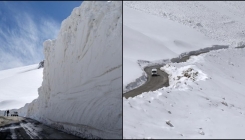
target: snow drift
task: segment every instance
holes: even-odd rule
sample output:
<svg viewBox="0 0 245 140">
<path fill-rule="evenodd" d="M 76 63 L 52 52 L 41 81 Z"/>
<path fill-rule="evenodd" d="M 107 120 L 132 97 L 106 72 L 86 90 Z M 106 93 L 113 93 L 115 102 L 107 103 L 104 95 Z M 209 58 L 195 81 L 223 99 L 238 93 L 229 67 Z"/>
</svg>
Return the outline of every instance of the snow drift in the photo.
<svg viewBox="0 0 245 140">
<path fill-rule="evenodd" d="M 122 138 L 122 95 L 121 97 L 122 86 L 122 2 L 88 2 L 84 1 L 81 6 L 74 9 L 69 17 L 63 21 L 57 39 L 53 40 L 48 40 L 43 43 L 44 47 L 45 60 L 42 85 L 38 90 L 39 97 L 30 104 L 26 104 L 23 108 L 19 109 L 20 115 L 32 118 L 61 130 L 72 133 L 79 136 L 89 138 Z"/>
<path fill-rule="evenodd" d="M 169 84 L 170 84 L 169 88 L 176 88 L 180 90 L 184 90 L 188 89 L 189 85 L 190 85 L 194 82 L 207 79 L 207 78 L 206 74 L 205 74 L 194 65 L 190 65 L 178 68 L 169 64 L 168 64 L 163 67 L 159 68 L 169 74 Z"/>
</svg>

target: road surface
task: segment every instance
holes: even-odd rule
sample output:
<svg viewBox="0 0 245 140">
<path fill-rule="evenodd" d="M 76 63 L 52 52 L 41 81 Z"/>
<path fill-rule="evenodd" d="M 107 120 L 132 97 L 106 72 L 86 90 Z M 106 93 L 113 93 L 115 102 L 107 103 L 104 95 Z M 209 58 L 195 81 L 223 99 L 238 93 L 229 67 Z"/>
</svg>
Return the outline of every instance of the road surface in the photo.
<svg viewBox="0 0 245 140">
<path fill-rule="evenodd" d="M 157 66 L 147 67 L 144 69 L 147 74 L 147 79 L 146 83 L 145 83 L 141 86 L 135 89 L 123 94 L 123 95 L 125 98 L 134 97 L 144 92 L 152 91 L 156 90 L 160 88 L 169 86 L 168 74 L 160 70 L 160 67 L 164 67 L 161 65 L 155 65 Z M 158 76 L 152 76 L 151 74 L 151 70 L 154 68 L 158 69 L 157 70 Z"/>
<path fill-rule="evenodd" d="M 66 133 L 65 132 L 54 129 L 35 120 L 28 118 L 21 117 L 7 116 L 9 117 L 0 116 L 0 139 L 83 139 Z"/>
</svg>

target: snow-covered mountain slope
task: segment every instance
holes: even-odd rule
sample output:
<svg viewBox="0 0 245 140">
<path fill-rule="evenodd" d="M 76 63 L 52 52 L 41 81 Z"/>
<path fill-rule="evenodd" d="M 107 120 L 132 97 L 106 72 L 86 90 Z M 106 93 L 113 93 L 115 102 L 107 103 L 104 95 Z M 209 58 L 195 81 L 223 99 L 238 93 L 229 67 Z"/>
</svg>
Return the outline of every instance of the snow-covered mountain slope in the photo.
<svg viewBox="0 0 245 140">
<path fill-rule="evenodd" d="M 84 1 L 81 6 L 74 9 L 69 17 L 63 21 L 57 39 L 53 40 L 48 40 L 44 42 L 44 48 L 45 60 L 42 85 L 38 91 L 39 97 L 31 103 L 18 110 L 24 116 L 33 118 L 49 125 L 82 137 L 93 138 L 122 138 L 122 49 L 122 2 L 98 2 Z"/>
<path fill-rule="evenodd" d="M 137 60 L 146 60 L 150 61 L 164 59 L 169 59 L 175 57 L 184 52 L 196 50 L 207 47 L 212 47 L 212 45 L 226 45 L 223 41 L 216 40 L 206 36 L 201 32 L 193 28 L 183 24 L 176 21 L 173 21 L 167 18 L 162 17 L 148 13 L 143 10 L 139 10 L 135 3 L 139 3 L 139 5 L 152 2 L 123 2 L 124 6 L 123 13 L 123 45 L 124 43 L 123 50 L 123 87 L 124 87 L 138 78 L 142 75 L 142 71 L 138 64 L 137 65 Z M 132 8 L 134 5 L 137 9 Z M 133 6 L 129 5 L 132 3 Z"/>
<path fill-rule="evenodd" d="M 38 68 L 38 64 L 33 64 L 35 65 L 24 66 L 26 67 L 21 67 L 5 70 L 0 71 L 0 110 L 17 109 L 23 107 L 26 103 L 30 103 L 31 102 L 38 97 L 38 88 L 41 86 L 43 74 L 43 68 L 39 69 Z"/>
<path fill-rule="evenodd" d="M 245 72 L 245 48 L 241 49 L 231 49 L 219 50 L 191 57 L 187 62 L 181 63 L 171 63 L 161 68 L 169 74 L 170 86 L 152 92 L 144 93 L 134 98 L 123 99 L 123 130 L 124 138 L 207 138 L 244 138 L 245 120 L 245 106 L 244 102 L 245 98 Z"/>
<path fill-rule="evenodd" d="M 208 53 L 193 57 L 188 62 L 182 63 L 171 63 L 161 68 L 169 74 L 169 78 L 170 86 L 154 91 L 147 92 L 133 98 L 123 99 L 123 112 L 124 116 L 123 121 L 123 138 L 228 138 L 244 138 L 245 117 L 244 90 L 245 75 L 244 71 L 245 49 L 231 49 L 221 50 Z M 160 63 L 164 59 L 170 59 L 183 52 L 187 52 L 196 50 L 214 45 L 228 45 L 232 47 L 240 46 L 244 44 L 245 31 L 244 18 L 245 9 L 244 11 L 245 2 L 207 2 L 194 1 L 186 2 L 168 2 L 164 1 L 152 2 L 124 1 L 124 21 L 123 25 L 124 29 L 123 72 L 123 81 L 124 91 L 126 91 L 125 86 L 137 78 L 137 82 L 141 83 L 147 78 L 142 75 L 142 65 L 153 64 L 148 62 Z M 140 84 L 131 83 L 130 85 L 137 86 Z M 137 65 L 137 60 L 141 66 Z M 164 62 L 169 63 L 169 61 Z"/>
<path fill-rule="evenodd" d="M 177 1 L 179 2 L 173 1 L 165 1 L 151 2 L 143 1 L 145 2 L 133 1 L 128 1 L 124 2 L 124 7 L 129 7 L 140 11 L 166 19 L 169 19 L 173 21 L 178 22 L 184 25 L 191 27 L 207 36 L 216 40 L 224 41 L 227 44 L 232 44 L 237 46 L 240 43 L 245 43 L 244 39 L 245 35 L 245 24 L 244 26 L 245 18 L 245 12 L 244 5 L 245 7 L 245 2 L 241 1 Z"/>
</svg>

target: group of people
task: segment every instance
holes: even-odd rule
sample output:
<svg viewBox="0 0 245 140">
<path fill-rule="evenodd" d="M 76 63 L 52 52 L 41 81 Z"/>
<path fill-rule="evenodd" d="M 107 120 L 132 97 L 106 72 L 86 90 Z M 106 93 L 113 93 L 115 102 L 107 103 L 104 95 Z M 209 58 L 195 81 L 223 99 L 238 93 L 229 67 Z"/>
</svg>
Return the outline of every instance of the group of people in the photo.
<svg viewBox="0 0 245 140">
<path fill-rule="evenodd" d="M 8 110 L 4 112 L 4 116 L 7 115 L 8 117 L 9 111 L 10 110 Z"/>
</svg>

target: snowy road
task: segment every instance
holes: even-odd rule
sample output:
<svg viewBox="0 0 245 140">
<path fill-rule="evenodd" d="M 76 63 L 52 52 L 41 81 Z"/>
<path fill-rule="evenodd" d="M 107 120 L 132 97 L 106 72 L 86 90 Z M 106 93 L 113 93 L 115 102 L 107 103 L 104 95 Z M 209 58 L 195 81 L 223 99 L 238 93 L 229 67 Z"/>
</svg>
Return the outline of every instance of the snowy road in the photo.
<svg viewBox="0 0 245 140">
<path fill-rule="evenodd" d="M 144 92 L 153 91 L 154 91 L 160 88 L 169 86 L 169 83 L 168 74 L 160 70 L 160 67 L 163 67 L 163 65 L 154 65 L 156 66 L 146 67 L 144 70 L 147 74 L 148 79 L 147 80 L 143 85 L 135 89 L 123 94 L 123 96 L 127 99 L 130 97 L 134 97 Z M 229 47 L 226 45 L 214 45 L 213 47 L 209 48 L 204 48 L 196 51 L 192 51 L 188 53 L 184 56 L 180 58 L 179 57 L 173 58 L 170 61 L 174 63 L 186 62 L 191 56 L 197 56 L 204 53 L 208 53 L 209 51 L 222 49 L 226 49 Z M 151 71 L 153 68 L 157 68 L 159 76 L 151 76 Z M 238 48 L 244 48 L 245 46 L 240 46 L 242 47 L 235 47 Z"/>
<path fill-rule="evenodd" d="M 43 124 L 39 122 L 29 118 L 17 117 L 6 117 L 0 116 L 0 139 L 81 139 L 81 138 L 74 136 L 58 130 L 54 129 Z"/>
<path fill-rule="evenodd" d="M 169 86 L 168 75 L 168 74 L 160 70 L 160 67 L 162 67 L 162 65 L 158 65 L 158 66 L 147 67 L 144 69 L 147 74 L 147 76 L 148 78 L 146 83 L 138 88 L 137 88 L 126 93 L 124 95 L 125 98 L 133 97 L 138 95 L 144 92 L 147 92 L 151 90 L 153 91 L 165 86 L 165 87 Z M 151 76 L 151 71 L 153 68 L 157 68 L 157 70 L 158 76 Z"/>
</svg>

